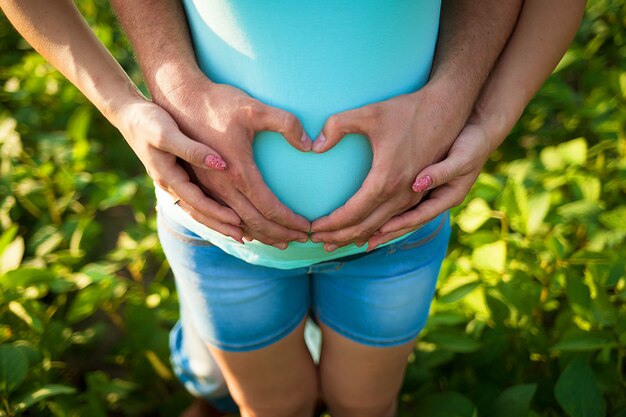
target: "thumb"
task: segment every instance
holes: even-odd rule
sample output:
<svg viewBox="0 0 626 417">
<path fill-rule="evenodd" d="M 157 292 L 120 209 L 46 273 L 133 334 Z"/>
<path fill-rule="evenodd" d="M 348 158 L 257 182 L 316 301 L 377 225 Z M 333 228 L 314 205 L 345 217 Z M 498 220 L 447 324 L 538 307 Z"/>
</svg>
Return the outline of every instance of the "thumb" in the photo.
<svg viewBox="0 0 626 417">
<path fill-rule="evenodd" d="M 449 154 L 445 159 L 440 162 L 436 163 L 425 168 L 417 175 L 415 181 L 412 186 L 413 191 L 418 192 L 426 191 L 437 187 L 447 183 L 456 177 L 461 174 L 462 164 L 454 154 Z"/>
<path fill-rule="evenodd" d="M 209 168 L 217 170 L 225 170 L 227 165 L 218 153 L 212 148 L 197 141 L 191 139 L 185 135 L 180 130 L 175 129 L 164 135 L 162 139 L 157 141 L 155 147 L 161 150 L 172 154 L 195 166 L 202 168 Z"/>
<path fill-rule="evenodd" d="M 319 136 L 314 140 L 312 150 L 317 153 L 322 153 L 332 149 L 347 133 L 365 133 L 366 128 L 367 118 L 364 109 L 368 106 L 361 108 L 353 109 L 334 114 L 328 118 Z"/>
<path fill-rule="evenodd" d="M 284 110 L 263 104 L 259 113 L 259 117 L 254 119 L 257 121 L 256 126 L 253 127 L 255 131 L 268 130 L 281 133 L 292 146 L 300 151 L 307 152 L 311 150 L 312 142 L 310 138 L 304 129 L 299 119 L 293 114 Z"/>
</svg>

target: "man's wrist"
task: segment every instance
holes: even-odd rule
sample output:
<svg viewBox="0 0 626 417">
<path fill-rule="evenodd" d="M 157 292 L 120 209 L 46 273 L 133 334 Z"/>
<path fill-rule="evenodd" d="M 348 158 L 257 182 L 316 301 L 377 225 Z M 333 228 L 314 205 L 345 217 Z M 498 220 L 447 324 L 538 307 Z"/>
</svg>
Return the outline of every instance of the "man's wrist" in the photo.
<svg viewBox="0 0 626 417">
<path fill-rule="evenodd" d="M 183 62 L 174 62 L 170 61 L 161 64 L 156 68 L 150 71 L 146 71 L 145 77 L 148 88 L 154 100 L 158 103 L 163 99 L 190 85 L 193 85 L 200 81 L 210 81 L 202 72 L 195 62 L 191 63 Z"/>
<path fill-rule="evenodd" d="M 412 94 L 417 98 L 420 95 L 424 94 L 428 96 L 432 105 L 439 111 L 446 113 L 440 116 L 452 121 L 458 121 L 459 125 L 462 126 L 472 110 L 475 97 L 462 88 L 458 88 L 455 83 L 443 78 L 439 78 L 431 80 L 419 90 Z"/>
</svg>

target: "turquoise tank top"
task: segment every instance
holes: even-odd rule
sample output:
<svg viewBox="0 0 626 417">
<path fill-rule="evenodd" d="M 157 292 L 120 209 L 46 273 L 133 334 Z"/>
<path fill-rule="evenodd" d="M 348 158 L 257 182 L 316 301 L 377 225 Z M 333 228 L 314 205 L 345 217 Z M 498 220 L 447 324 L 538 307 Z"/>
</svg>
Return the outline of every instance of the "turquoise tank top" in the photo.
<svg viewBox="0 0 626 417">
<path fill-rule="evenodd" d="M 290 111 L 298 117 L 311 138 L 317 137 L 328 117 L 335 113 L 417 90 L 426 83 L 430 72 L 437 38 L 441 0 L 365 0 L 353 1 L 319 0 L 310 2 L 290 0 L 183 0 L 191 34 L 200 68 L 211 80 L 235 86 L 264 103 Z M 311 220 L 324 216 L 345 203 L 360 187 L 371 166 L 372 154 L 368 139 L 363 135 L 349 134 L 333 149 L 322 154 L 300 152 L 291 146 L 278 132 L 258 132 L 253 143 L 255 160 L 266 183 L 281 201 L 294 211 Z M 283 251 L 256 241 L 242 245 L 196 222 L 175 205 L 166 208 L 190 229 L 229 253 L 251 263 L 280 268 L 294 268 L 365 251 L 351 244 L 330 253 L 324 252 L 322 244 L 293 242 Z M 157 189 L 159 200 L 168 197 Z"/>
</svg>

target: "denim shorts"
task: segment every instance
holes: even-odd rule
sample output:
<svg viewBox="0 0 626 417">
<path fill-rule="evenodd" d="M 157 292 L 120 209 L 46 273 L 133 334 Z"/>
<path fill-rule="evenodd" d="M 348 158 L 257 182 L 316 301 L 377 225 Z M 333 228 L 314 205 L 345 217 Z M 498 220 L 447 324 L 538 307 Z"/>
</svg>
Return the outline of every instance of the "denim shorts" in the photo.
<svg viewBox="0 0 626 417">
<path fill-rule="evenodd" d="M 191 392 L 203 396 L 218 397 L 223 382 L 205 344 L 227 351 L 249 351 L 265 347 L 283 338 L 309 315 L 345 337 L 362 344 L 379 347 L 400 345 L 416 337 L 426 323 L 441 264 L 446 253 L 450 234 L 449 212 L 445 212 L 406 238 L 368 253 L 349 256 L 296 269 L 284 270 L 249 264 L 224 252 L 158 210 L 158 235 L 174 275 L 180 304 L 180 319 L 172 331 L 170 340 L 172 359 L 176 373 Z"/>
</svg>

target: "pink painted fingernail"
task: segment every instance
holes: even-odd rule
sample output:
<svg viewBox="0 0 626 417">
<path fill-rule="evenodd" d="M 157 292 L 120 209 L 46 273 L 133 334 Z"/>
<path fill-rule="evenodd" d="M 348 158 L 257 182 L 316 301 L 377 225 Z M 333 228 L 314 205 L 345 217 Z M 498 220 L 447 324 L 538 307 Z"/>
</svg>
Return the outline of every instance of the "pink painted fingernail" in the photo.
<svg viewBox="0 0 626 417">
<path fill-rule="evenodd" d="M 312 148 L 312 141 L 308 134 L 303 130 L 302 138 L 301 139 L 304 151 L 310 151 Z"/>
<path fill-rule="evenodd" d="M 315 140 L 313 143 L 312 149 L 317 152 L 318 151 L 322 148 L 326 140 L 325 135 L 324 137 L 323 131 Z"/>
<path fill-rule="evenodd" d="M 221 170 L 225 170 L 227 166 L 224 160 L 218 156 L 213 154 L 209 154 L 205 159 L 204 162 L 205 166 L 206 166 L 213 169 Z"/>
<path fill-rule="evenodd" d="M 325 249 L 327 252 L 331 252 L 338 248 L 338 246 L 334 244 L 327 244 L 329 245 L 325 245 Z"/>
<path fill-rule="evenodd" d="M 428 175 L 426 175 L 416 180 L 412 186 L 413 191 L 416 192 L 421 192 L 426 190 L 431 186 L 433 182 L 432 178 Z"/>
</svg>

